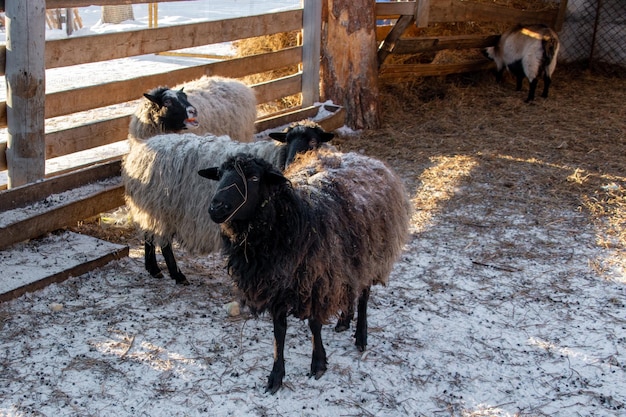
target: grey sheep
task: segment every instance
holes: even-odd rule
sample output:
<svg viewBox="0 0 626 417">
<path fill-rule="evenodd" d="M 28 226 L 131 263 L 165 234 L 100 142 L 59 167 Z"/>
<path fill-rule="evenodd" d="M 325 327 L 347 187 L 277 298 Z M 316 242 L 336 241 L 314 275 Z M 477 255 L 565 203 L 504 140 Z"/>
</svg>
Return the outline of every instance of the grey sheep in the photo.
<svg viewBox="0 0 626 417">
<path fill-rule="evenodd" d="M 278 141 L 260 141 L 249 143 L 236 142 L 225 136 L 198 136 L 192 133 L 159 135 L 144 141 L 134 141 L 122 164 L 122 179 L 125 186 L 125 198 L 132 220 L 144 234 L 144 257 L 146 270 L 154 277 L 161 277 L 162 273 L 156 261 L 156 245 L 160 247 L 170 275 L 178 284 L 188 284 L 186 277 L 177 266 L 172 249 L 172 244 L 176 239 L 184 249 L 195 254 L 206 254 L 220 250 L 221 244 L 219 228 L 205 215 L 205 211 L 216 188 L 216 184 L 201 179 L 197 174 L 198 169 L 211 165 L 219 165 L 231 155 L 241 152 L 249 152 L 265 159 L 280 169 L 284 169 L 289 155 L 297 151 L 315 149 L 331 139 L 334 134 L 325 132 L 315 124 L 295 124 L 286 132 L 269 134 Z"/>
</svg>

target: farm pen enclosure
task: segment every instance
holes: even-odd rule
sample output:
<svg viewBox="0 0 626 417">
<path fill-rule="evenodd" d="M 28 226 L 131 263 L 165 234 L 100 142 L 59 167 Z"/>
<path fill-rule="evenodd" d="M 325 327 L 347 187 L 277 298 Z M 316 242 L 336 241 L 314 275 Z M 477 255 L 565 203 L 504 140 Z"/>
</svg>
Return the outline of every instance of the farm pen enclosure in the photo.
<svg viewBox="0 0 626 417">
<path fill-rule="evenodd" d="M 0 195 L 0 210 L 5 211 L 44 199 L 48 195 L 102 180 L 106 183 L 96 194 L 67 205 L 53 215 L 2 225 L 0 247 L 40 235 L 123 204 L 123 191 L 117 182 L 121 154 L 88 167 L 76 166 L 66 173 L 62 171 L 43 181 L 46 160 L 126 140 L 129 120 L 128 113 L 92 122 L 92 110 L 106 106 L 115 106 L 135 100 L 144 92 L 158 85 L 176 85 L 206 74 L 241 77 L 288 67 L 301 68 L 253 86 L 260 103 L 302 94 L 299 106 L 268 115 L 257 123 L 259 131 L 316 114 L 319 106 L 314 105 L 321 98 L 339 98 L 335 103 L 344 106 L 347 119 L 356 115 L 365 119 L 371 112 L 374 125 L 378 114 L 378 81 L 393 83 L 424 76 L 442 75 L 490 69 L 492 64 L 482 58 L 450 63 L 448 57 L 494 44 L 497 33 L 516 21 L 545 23 L 558 28 L 562 26 L 571 2 L 563 1 L 529 2 L 534 6 L 525 10 L 508 6 L 509 2 L 457 1 L 361 2 L 372 7 L 361 24 L 366 30 L 356 31 L 342 40 L 357 43 L 372 42 L 373 64 L 351 69 L 341 68 L 341 62 L 329 62 L 330 57 L 340 55 L 344 44 L 331 37 L 340 32 L 328 30 L 329 22 L 342 26 L 344 2 L 334 1 L 328 11 L 317 1 L 305 0 L 302 7 L 270 14 L 89 36 L 80 36 L 44 41 L 45 10 L 87 6 L 90 1 L 36 0 L 25 2 L 6 0 L 4 6 L 8 17 L 7 28 L 14 49 L 0 49 L 0 65 L 8 80 L 9 88 L 6 102 L 0 102 L 0 126 L 9 126 L 11 147 L 0 140 L 0 170 L 9 169 L 9 188 Z M 93 62 L 105 62 L 131 56 L 150 54 L 166 54 L 174 50 L 293 31 L 304 31 L 301 44 L 265 53 L 179 68 L 170 71 L 43 94 L 45 71 Z M 320 73 L 320 55 L 322 74 L 325 68 L 346 73 L 358 81 L 363 95 L 352 94 L 349 88 L 333 89 Z M 82 116 L 82 123 L 70 127 L 45 131 L 45 121 L 68 115 Z M 331 130 L 343 125 L 343 112 L 341 108 L 325 127 Z M 22 48 L 19 43 L 39 38 L 36 48 Z M 104 5 L 126 4 L 126 1 L 109 0 L 100 2 Z M 20 30 L 23 21 L 28 21 L 36 30 Z M 364 19 L 357 13 L 353 16 L 348 18 Z"/>
</svg>

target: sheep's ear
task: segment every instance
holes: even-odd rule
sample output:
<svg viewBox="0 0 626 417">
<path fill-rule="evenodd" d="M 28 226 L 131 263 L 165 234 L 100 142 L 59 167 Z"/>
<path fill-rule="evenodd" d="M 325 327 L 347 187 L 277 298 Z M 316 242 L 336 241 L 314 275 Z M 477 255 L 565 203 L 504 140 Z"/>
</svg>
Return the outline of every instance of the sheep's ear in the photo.
<svg viewBox="0 0 626 417">
<path fill-rule="evenodd" d="M 210 167 L 212 168 L 203 169 L 198 171 L 198 174 L 203 177 L 209 179 L 218 181 L 221 177 L 221 175 L 218 167 Z"/>
<path fill-rule="evenodd" d="M 271 168 L 273 169 L 266 171 L 265 180 L 270 184 L 277 184 L 279 185 L 289 181 L 287 179 L 281 171 L 275 168 Z"/>
<path fill-rule="evenodd" d="M 282 143 L 285 143 L 286 141 L 287 133 L 285 132 L 272 132 L 269 134 L 270 138 L 271 138 L 278 141 Z"/>
<path fill-rule="evenodd" d="M 327 132 L 323 132 L 321 135 L 321 142 L 327 142 L 334 138 L 334 134 L 332 133 Z"/>
<path fill-rule="evenodd" d="M 147 93 L 143 93 L 144 97 L 148 99 L 150 101 L 158 105 L 158 100 L 156 96 Z"/>
</svg>

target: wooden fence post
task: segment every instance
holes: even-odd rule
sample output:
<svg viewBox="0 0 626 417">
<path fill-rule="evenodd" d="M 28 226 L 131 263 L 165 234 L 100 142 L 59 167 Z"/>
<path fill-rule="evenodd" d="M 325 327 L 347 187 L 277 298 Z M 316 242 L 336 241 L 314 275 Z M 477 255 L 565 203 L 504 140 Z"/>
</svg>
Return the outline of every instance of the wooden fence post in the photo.
<svg viewBox="0 0 626 417">
<path fill-rule="evenodd" d="M 45 174 L 45 45 L 45 33 L 46 17 L 45 0 L 6 0 L 5 10 L 6 16 L 6 68 L 5 73 L 7 89 L 7 123 L 8 127 L 7 142 L 8 188 L 15 187 L 44 178 Z"/>
<path fill-rule="evenodd" d="M 303 0 L 303 31 L 302 54 L 303 69 L 302 78 L 302 107 L 308 107 L 319 101 L 320 95 L 320 56 L 321 34 L 321 15 L 322 5 L 320 0 Z"/>
</svg>

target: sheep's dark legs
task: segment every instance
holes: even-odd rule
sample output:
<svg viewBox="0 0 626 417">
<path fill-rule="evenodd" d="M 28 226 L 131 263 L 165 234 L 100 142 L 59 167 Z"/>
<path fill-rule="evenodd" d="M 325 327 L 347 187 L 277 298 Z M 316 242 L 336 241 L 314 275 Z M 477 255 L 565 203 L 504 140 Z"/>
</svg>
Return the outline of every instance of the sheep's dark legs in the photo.
<svg viewBox="0 0 626 417">
<path fill-rule="evenodd" d="M 266 392 L 270 392 L 272 394 L 276 393 L 281 386 L 285 374 L 284 355 L 284 346 L 287 327 L 287 316 L 286 311 L 281 311 L 273 314 L 274 338 L 274 362 L 272 370 L 268 378 L 268 382 L 266 388 Z"/>
<path fill-rule="evenodd" d="M 531 82 L 530 83 L 529 92 L 528 96 L 526 100 L 527 103 L 533 101 L 535 98 L 535 94 L 538 82 L 538 78 L 536 78 Z"/>
<path fill-rule="evenodd" d="M 541 96 L 544 98 L 547 98 L 548 96 L 549 89 L 551 82 L 551 77 L 547 75 L 544 75 L 543 79 L 544 83 L 544 86 L 543 91 Z"/>
<path fill-rule="evenodd" d="M 314 376 L 317 380 L 323 375 L 327 368 L 327 359 L 325 350 L 323 344 L 321 335 L 322 323 L 315 319 L 311 318 L 309 320 L 309 326 L 312 333 L 313 349 L 311 367 L 311 371 L 309 376 Z"/>
<path fill-rule="evenodd" d="M 156 258 L 156 248 L 154 244 L 150 240 L 146 238 L 144 242 L 144 256 L 145 268 L 150 274 L 152 276 L 156 278 L 162 278 L 163 274 L 158 266 Z"/>
<path fill-rule="evenodd" d="M 181 272 L 176 263 L 171 244 L 167 244 L 161 248 L 161 251 L 165 260 L 168 270 L 172 279 L 176 279 L 175 280 L 177 284 L 190 285 L 184 274 Z"/>
<path fill-rule="evenodd" d="M 362 292 L 358 300 L 358 313 L 355 337 L 356 339 L 355 344 L 361 352 L 365 350 L 367 343 L 367 305 L 370 293 L 370 288 L 365 288 Z"/>
<path fill-rule="evenodd" d="M 496 72 L 496 81 L 497 83 L 501 83 L 503 79 L 504 68 Z"/>
<path fill-rule="evenodd" d="M 347 311 L 342 311 L 339 319 L 335 327 L 335 332 L 342 332 L 349 329 L 354 316 L 354 304 L 352 299 L 348 299 L 348 304 Z"/>
</svg>

